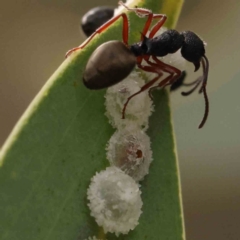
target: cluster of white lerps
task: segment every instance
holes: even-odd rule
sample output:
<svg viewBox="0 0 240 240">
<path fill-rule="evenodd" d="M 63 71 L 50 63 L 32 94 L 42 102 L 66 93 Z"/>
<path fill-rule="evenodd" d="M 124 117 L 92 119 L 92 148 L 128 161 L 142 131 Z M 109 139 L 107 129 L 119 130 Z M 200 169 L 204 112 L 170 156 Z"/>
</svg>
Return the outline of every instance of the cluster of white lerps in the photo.
<svg viewBox="0 0 240 240">
<path fill-rule="evenodd" d="M 107 169 L 98 173 L 92 178 L 88 193 L 89 207 L 92 215 L 95 219 L 99 226 L 102 226 L 105 232 L 110 232 L 119 235 L 120 233 L 125 234 L 132 230 L 138 225 L 138 221 L 141 214 L 142 204 L 140 186 L 138 182 L 148 173 L 150 164 L 152 160 L 152 152 L 150 148 L 150 140 L 145 131 L 148 126 L 148 119 L 152 111 L 152 104 L 147 92 L 143 92 L 129 102 L 126 112 L 126 118 L 121 120 L 122 109 L 127 97 L 139 90 L 144 83 L 140 74 L 135 71 L 124 80 L 115 86 L 108 88 L 106 95 L 106 113 L 112 126 L 117 128 L 106 147 L 107 155 L 110 165 Z"/>
<path fill-rule="evenodd" d="M 152 160 L 152 152 L 150 146 L 150 140 L 146 133 L 148 126 L 148 120 L 153 110 L 152 102 L 148 95 L 148 91 L 145 91 L 131 99 L 127 107 L 125 115 L 125 119 L 122 119 L 122 112 L 123 106 L 128 97 L 140 90 L 144 83 L 144 78 L 148 77 L 152 78 L 152 76 L 141 73 L 135 70 L 124 80 L 108 89 L 105 97 L 106 115 L 109 119 L 110 124 L 117 129 L 109 141 L 106 148 L 110 167 L 98 173 L 92 178 L 90 186 L 87 192 L 91 214 L 95 219 L 98 225 L 103 227 L 105 233 L 108 232 L 114 233 L 118 236 L 120 234 L 126 234 L 137 226 L 141 212 L 142 204 L 140 187 L 139 183 L 149 171 L 149 167 Z M 165 59 L 166 62 L 176 65 L 181 68 L 184 63 L 181 59 L 180 55 L 178 52 Z M 162 29 L 159 34 L 163 32 Z"/>
</svg>

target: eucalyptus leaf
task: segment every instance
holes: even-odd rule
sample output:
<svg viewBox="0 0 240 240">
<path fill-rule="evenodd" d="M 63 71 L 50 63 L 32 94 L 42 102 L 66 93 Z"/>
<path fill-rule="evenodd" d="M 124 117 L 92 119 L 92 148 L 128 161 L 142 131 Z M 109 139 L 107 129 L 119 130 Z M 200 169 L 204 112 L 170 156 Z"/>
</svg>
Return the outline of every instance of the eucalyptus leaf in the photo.
<svg viewBox="0 0 240 240">
<path fill-rule="evenodd" d="M 112 234 L 105 235 L 90 216 L 90 212 L 87 206 L 86 192 L 92 176 L 98 171 L 105 169 L 108 165 L 106 158 L 105 146 L 114 131 L 105 116 L 104 97 L 105 90 L 97 91 L 91 91 L 85 88 L 82 83 L 82 74 L 87 61 L 94 49 L 102 43 L 114 39 L 121 39 L 121 21 L 119 20 L 103 33 L 93 39 L 83 50 L 73 53 L 59 68 L 52 76 L 28 108 L 1 149 L 0 161 L 0 240 L 55 239 L 59 240 L 74 239 L 82 240 L 90 236 L 95 236 L 105 239 L 129 239 L 133 240 L 150 239 L 176 240 L 184 238 L 184 228 L 181 204 L 181 196 L 178 167 L 176 158 L 168 95 L 167 91 L 158 91 L 154 93 L 155 103 L 155 111 L 150 120 L 150 127 L 148 133 L 151 138 L 154 161 L 151 166 L 150 173 L 142 183 L 143 212 L 141 216 L 139 225 L 127 235 L 122 235 L 118 238 Z M 148 0 L 144 1 L 134 0 L 131 6 L 145 7 L 157 12 L 165 13 L 168 17 L 166 27 L 173 28 L 176 22 L 182 5 L 182 1 L 176 0 L 168 0 L 164 1 Z M 139 40 L 139 34 L 144 23 L 144 19 L 140 19 L 133 13 L 129 13 L 131 25 L 130 43 Z"/>
</svg>

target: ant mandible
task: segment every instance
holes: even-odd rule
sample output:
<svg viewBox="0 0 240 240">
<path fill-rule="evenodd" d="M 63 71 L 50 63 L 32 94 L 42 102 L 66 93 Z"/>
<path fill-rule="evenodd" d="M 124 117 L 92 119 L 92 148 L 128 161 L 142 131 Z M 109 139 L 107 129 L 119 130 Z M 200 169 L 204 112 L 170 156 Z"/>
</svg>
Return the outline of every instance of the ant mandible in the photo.
<svg viewBox="0 0 240 240">
<path fill-rule="evenodd" d="M 157 57 L 162 57 L 175 52 L 181 49 L 182 56 L 188 61 L 193 63 L 195 67 L 196 72 L 202 63 L 203 75 L 188 85 L 189 86 L 195 85 L 189 92 L 182 92 L 182 96 L 187 96 L 196 90 L 201 83 L 199 93 L 203 93 L 205 101 L 205 112 L 199 128 L 202 128 L 206 122 L 209 110 L 209 104 L 206 89 L 209 67 L 209 62 L 205 54 L 204 42 L 194 33 L 190 31 L 185 31 L 180 33 L 175 30 L 168 30 L 158 36 L 154 37 L 158 30 L 162 27 L 168 17 L 163 14 L 154 14 L 151 10 L 140 8 L 128 8 L 121 0 L 119 4 L 125 7 L 127 10 L 135 12 L 140 17 L 148 17 L 142 32 L 140 41 L 131 45 L 128 44 L 129 25 L 127 15 L 123 13 L 112 18 L 98 29 L 81 45 L 68 51 L 66 56 L 77 50 L 82 49 L 87 45 L 96 34 L 99 34 L 108 28 L 113 23 L 122 17 L 123 21 L 123 27 L 122 32 L 123 42 L 119 41 L 109 41 L 99 46 L 93 53 L 89 59 L 83 75 L 83 81 L 86 87 L 90 89 L 100 89 L 109 87 L 121 81 L 128 76 L 136 65 L 141 69 L 147 72 L 155 73 L 158 75 L 142 86 L 140 90 L 129 97 L 125 103 L 121 113 L 124 120 L 126 108 L 130 100 L 135 96 L 148 89 L 151 98 L 151 91 L 156 88 L 162 88 L 175 83 L 182 77 L 182 72 L 178 69 L 159 60 Z M 150 30 L 147 38 L 146 36 L 153 19 L 159 19 L 155 25 Z M 162 77 L 164 72 L 170 74 L 159 82 L 160 77 Z M 149 65 L 142 65 L 143 60 Z"/>
</svg>

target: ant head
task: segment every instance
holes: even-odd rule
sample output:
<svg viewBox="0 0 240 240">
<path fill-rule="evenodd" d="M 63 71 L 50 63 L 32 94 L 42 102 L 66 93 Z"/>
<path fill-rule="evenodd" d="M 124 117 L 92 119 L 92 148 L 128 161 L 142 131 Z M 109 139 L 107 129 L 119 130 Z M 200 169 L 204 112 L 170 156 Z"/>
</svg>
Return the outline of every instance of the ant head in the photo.
<svg viewBox="0 0 240 240">
<path fill-rule="evenodd" d="M 195 67 L 195 71 L 197 71 L 200 67 L 200 63 L 202 58 L 205 54 L 204 42 L 194 33 L 190 31 L 185 31 L 180 34 L 184 36 L 184 40 L 181 51 L 182 56 L 188 61 L 193 63 Z"/>
<path fill-rule="evenodd" d="M 202 84 L 200 88 L 199 93 L 203 93 L 203 94 L 205 101 L 205 112 L 202 120 L 199 126 L 199 129 L 203 127 L 207 119 L 209 110 L 209 103 L 206 88 L 208 76 L 209 68 L 209 62 L 206 56 L 205 55 L 205 43 L 194 33 L 190 31 L 185 31 L 180 34 L 184 37 L 184 41 L 181 49 L 181 53 L 184 58 L 189 61 L 193 63 L 195 67 L 195 71 L 197 71 L 202 63 L 203 75 L 193 82 L 194 87 L 191 90 L 187 92 L 182 92 L 182 96 L 186 96 L 190 94 L 195 91 L 200 84 Z"/>
</svg>

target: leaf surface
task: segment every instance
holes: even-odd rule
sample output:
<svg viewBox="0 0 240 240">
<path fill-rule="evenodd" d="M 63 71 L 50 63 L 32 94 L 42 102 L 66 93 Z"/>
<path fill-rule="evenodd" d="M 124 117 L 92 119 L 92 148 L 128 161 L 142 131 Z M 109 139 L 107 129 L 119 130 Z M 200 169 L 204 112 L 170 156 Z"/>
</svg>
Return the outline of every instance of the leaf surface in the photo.
<svg viewBox="0 0 240 240">
<path fill-rule="evenodd" d="M 105 169 L 108 164 L 105 154 L 105 146 L 114 131 L 105 116 L 104 97 L 105 90 L 97 91 L 91 91 L 85 88 L 82 83 L 82 74 L 87 61 L 94 49 L 102 43 L 114 39 L 121 39 L 121 21 L 119 20 L 103 33 L 93 39 L 89 45 L 82 50 L 74 53 L 66 60 L 52 76 L 31 104 L 18 123 L 1 150 L 0 161 L 0 240 L 7 240 L 44 240 L 66 240 L 75 239 L 82 240 L 90 236 L 98 236 L 109 240 L 117 238 L 112 234 L 104 235 L 93 219 L 87 206 L 86 192 L 92 176 L 98 171 Z M 117 239 L 129 239 L 133 240 L 150 239 L 176 240 L 184 238 L 179 177 L 176 156 L 174 150 L 174 140 L 170 112 L 168 94 L 164 91 L 156 91 L 155 96 L 155 111 L 150 120 L 150 126 L 148 133 L 151 138 L 154 161 L 151 166 L 150 173 L 142 183 L 143 213 L 140 218 L 140 224 L 127 235 L 122 235 Z M 150 0 L 142 1 L 133 1 L 132 5 L 151 9 L 155 12 L 167 14 L 168 20 L 165 26 L 173 28 L 182 6 L 182 1 L 175 0 L 161 1 Z M 139 33 L 144 23 L 144 19 L 139 19 L 134 13 L 130 13 L 131 28 L 130 43 L 139 40 Z"/>
</svg>

